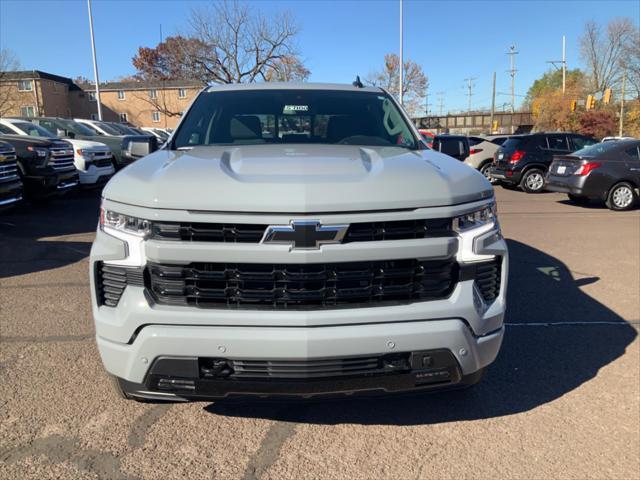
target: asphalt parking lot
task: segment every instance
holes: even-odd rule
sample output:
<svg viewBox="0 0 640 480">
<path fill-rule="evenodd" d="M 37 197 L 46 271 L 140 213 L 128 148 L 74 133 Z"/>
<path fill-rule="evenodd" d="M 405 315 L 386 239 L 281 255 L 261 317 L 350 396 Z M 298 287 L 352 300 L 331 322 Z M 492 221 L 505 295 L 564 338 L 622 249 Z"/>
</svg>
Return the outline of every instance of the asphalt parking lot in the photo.
<svg viewBox="0 0 640 480">
<path fill-rule="evenodd" d="M 640 211 L 614 213 L 599 205 L 580 207 L 567 204 L 561 194 L 530 195 L 496 188 L 504 234 L 509 239 L 511 262 L 507 335 L 500 356 L 480 385 L 468 391 L 322 402 L 229 402 L 178 404 L 144 404 L 118 399 L 112 392 L 103 371 L 93 337 L 88 280 L 88 256 L 97 218 L 98 193 L 85 193 L 49 204 L 0 213 L 0 478 L 120 478 L 124 479 L 311 478 L 640 478 L 640 353 L 637 336 L 640 319 Z"/>
</svg>

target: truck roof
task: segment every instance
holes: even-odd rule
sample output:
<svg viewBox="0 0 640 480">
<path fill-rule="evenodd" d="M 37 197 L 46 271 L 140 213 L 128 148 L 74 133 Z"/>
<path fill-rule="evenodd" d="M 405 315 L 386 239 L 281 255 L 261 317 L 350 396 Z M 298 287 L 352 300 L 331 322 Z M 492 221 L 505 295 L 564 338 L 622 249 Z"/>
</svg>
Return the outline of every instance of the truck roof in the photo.
<svg viewBox="0 0 640 480">
<path fill-rule="evenodd" d="M 344 91 L 381 93 L 382 89 L 378 87 L 366 86 L 359 88 L 349 84 L 325 83 L 295 82 L 258 82 L 260 83 L 237 84 L 226 84 L 214 85 L 206 88 L 206 92 L 229 91 L 240 90 L 244 91 L 251 90 L 323 90 Z"/>
</svg>

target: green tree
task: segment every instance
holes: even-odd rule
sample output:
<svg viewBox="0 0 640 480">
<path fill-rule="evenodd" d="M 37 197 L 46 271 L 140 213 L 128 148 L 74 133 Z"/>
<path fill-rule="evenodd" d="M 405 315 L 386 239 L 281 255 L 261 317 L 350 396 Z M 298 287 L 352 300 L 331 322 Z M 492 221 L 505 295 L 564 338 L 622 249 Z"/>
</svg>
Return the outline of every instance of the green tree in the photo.
<svg viewBox="0 0 640 480">
<path fill-rule="evenodd" d="M 535 99 L 548 94 L 554 91 L 562 88 L 562 71 L 555 69 L 546 72 L 543 76 L 535 81 L 529 89 L 525 101 L 526 105 L 530 107 Z M 576 89 L 585 88 L 587 84 L 587 77 L 584 72 L 577 68 L 566 72 L 566 86 L 570 86 L 571 89 Z"/>
</svg>

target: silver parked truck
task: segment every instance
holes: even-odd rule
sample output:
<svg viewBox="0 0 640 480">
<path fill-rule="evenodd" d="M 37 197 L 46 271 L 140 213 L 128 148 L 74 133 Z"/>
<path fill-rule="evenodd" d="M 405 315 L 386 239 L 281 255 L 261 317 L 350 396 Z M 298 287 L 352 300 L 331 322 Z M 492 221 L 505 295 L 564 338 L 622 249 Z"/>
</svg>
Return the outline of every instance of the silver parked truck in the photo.
<svg viewBox="0 0 640 480">
<path fill-rule="evenodd" d="M 89 260 L 97 344 L 105 367 L 118 393 L 126 398 L 160 400 L 203 400 L 234 396 L 312 396 L 374 392 L 392 392 L 464 387 L 476 383 L 499 352 L 503 336 L 508 261 L 506 244 L 497 218 L 493 189 L 483 175 L 456 160 L 428 149 L 405 113 L 390 94 L 380 88 L 329 84 L 266 83 L 207 87 L 194 100 L 165 146 L 115 174 L 103 191 L 99 225 Z"/>
</svg>

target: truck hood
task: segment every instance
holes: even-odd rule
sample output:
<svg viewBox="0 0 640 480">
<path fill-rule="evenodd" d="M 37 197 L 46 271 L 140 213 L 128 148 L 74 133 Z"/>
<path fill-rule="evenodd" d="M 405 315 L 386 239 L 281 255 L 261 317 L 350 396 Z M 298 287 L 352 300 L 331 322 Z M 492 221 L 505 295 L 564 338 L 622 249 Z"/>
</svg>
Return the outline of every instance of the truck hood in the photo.
<svg viewBox="0 0 640 480">
<path fill-rule="evenodd" d="M 64 140 L 74 145 L 74 149 L 83 148 L 90 148 L 96 150 L 109 150 L 106 144 L 95 141 L 83 140 L 74 138 L 74 139 L 68 138 Z"/>
<path fill-rule="evenodd" d="M 366 147 L 343 145 L 262 145 L 243 146 L 203 146 L 184 151 L 160 150 L 132 164 L 120 172 L 108 183 L 103 192 L 104 197 L 112 201 L 153 208 L 227 212 L 309 213 L 402 209 L 459 204 L 493 197 L 493 189 L 487 180 L 475 170 L 452 158 L 430 150 L 412 151 L 398 147 Z"/>
</svg>

